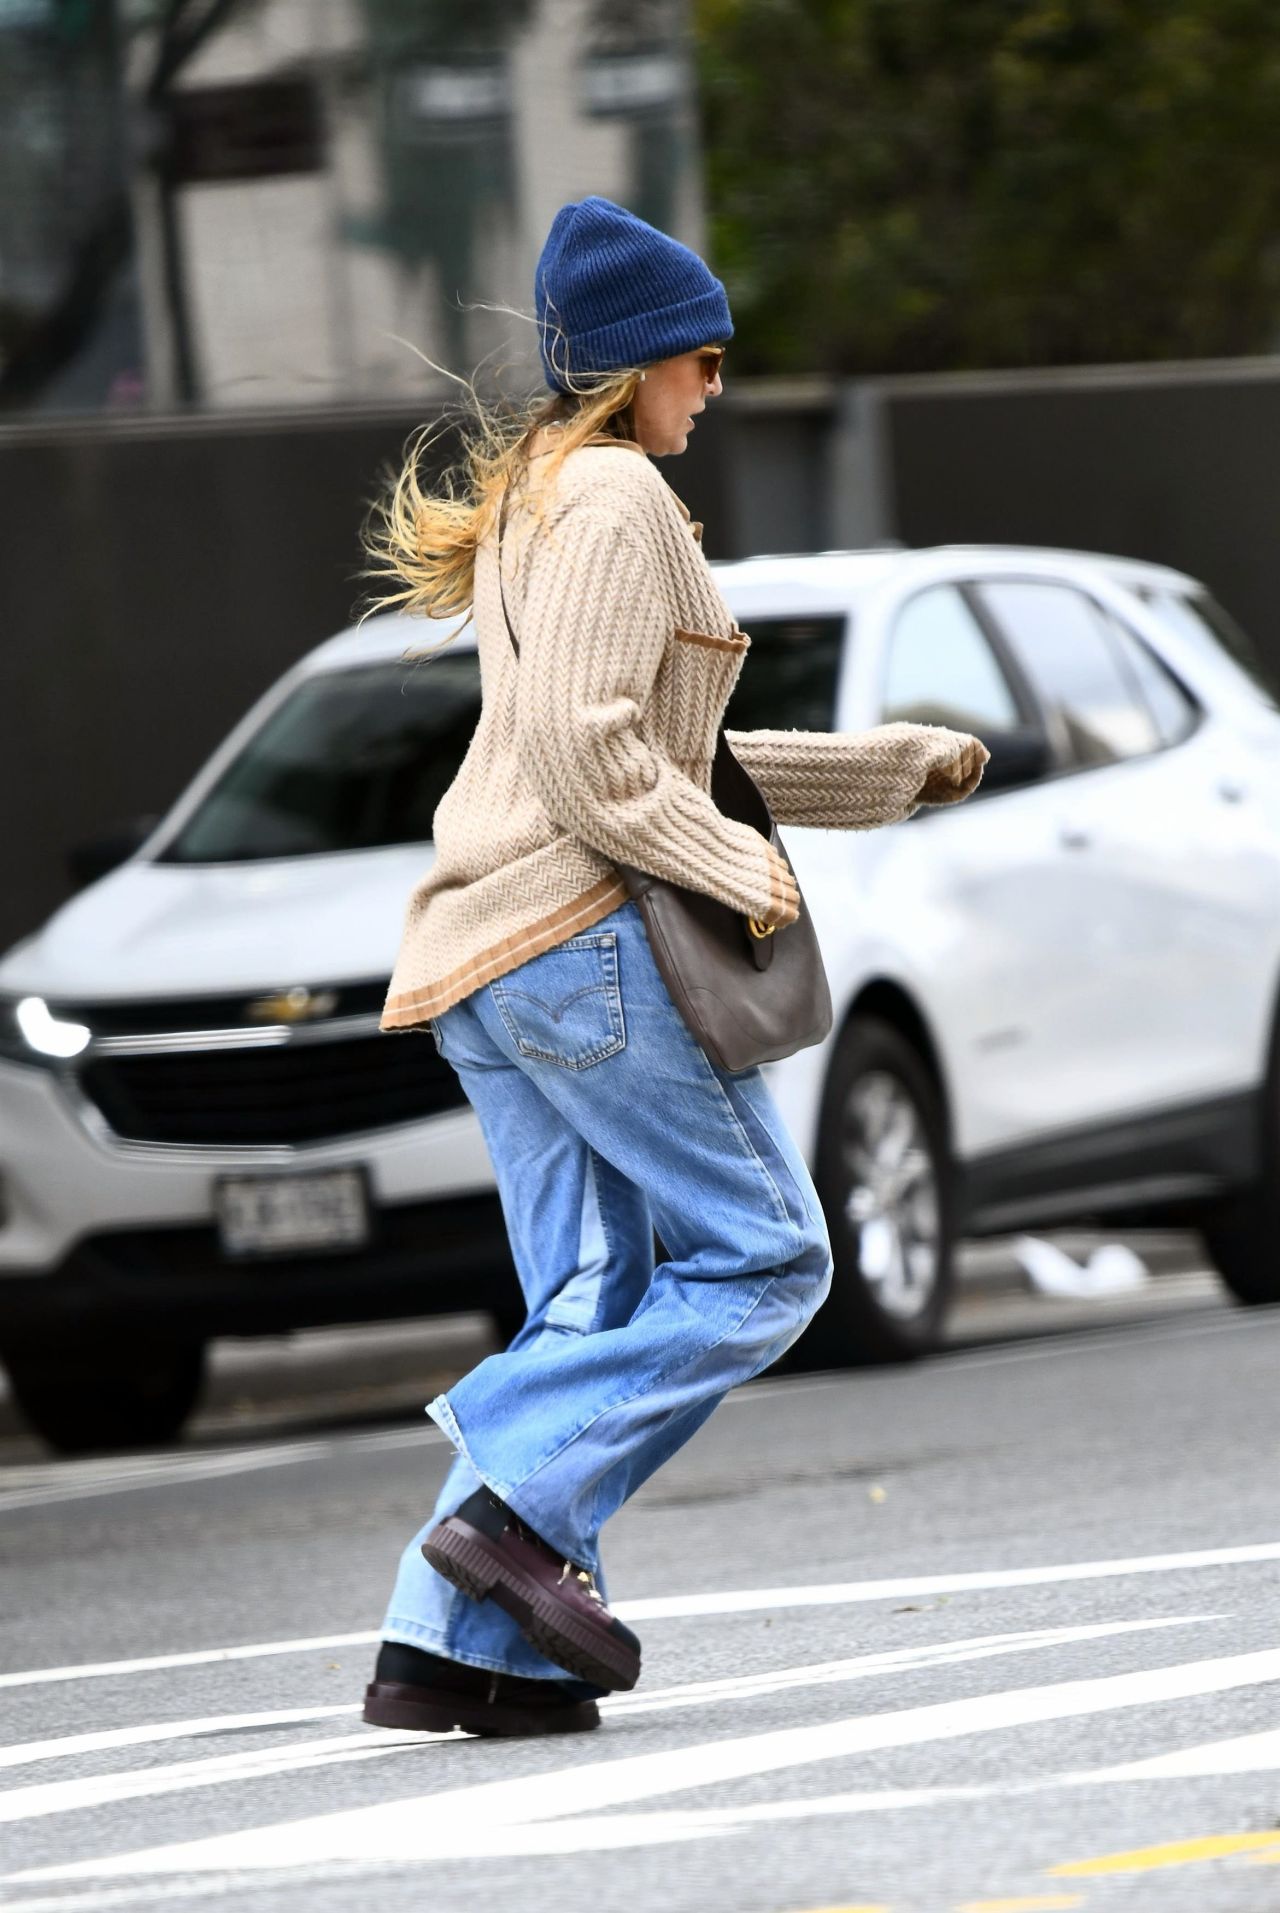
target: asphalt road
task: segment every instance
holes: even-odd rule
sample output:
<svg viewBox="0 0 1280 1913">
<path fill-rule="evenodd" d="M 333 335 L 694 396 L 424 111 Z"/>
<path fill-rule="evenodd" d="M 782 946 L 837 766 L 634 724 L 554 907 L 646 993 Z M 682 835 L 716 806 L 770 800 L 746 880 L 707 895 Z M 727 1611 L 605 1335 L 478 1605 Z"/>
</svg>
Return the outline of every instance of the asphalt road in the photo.
<svg viewBox="0 0 1280 1913">
<path fill-rule="evenodd" d="M 326 1416 L 296 1400 L 214 1404 L 196 1440 L 172 1454 L 52 1465 L 7 1442 L 0 1492 L 0 1907 L 55 1910 L 233 1904 L 240 1913 L 592 1908 L 592 1913 L 868 1913 L 1018 1913 L 1079 1907 L 1093 1913 L 1275 1913 L 1280 1906 L 1280 1528 L 1274 1481 L 1280 1314 L 1232 1311 L 1192 1272 L 1104 1304 L 1042 1304 L 1010 1292 L 971 1295 L 952 1351 L 913 1371 L 772 1379 L 738 1393 L 612 1524 L 608 1559 L 615 1600 L 646 1643 L 641 1687 L 609 1703 L 600 1733 L 560 1743 L 423 1739 L 364 1729 L 355 1713 L 394 1559 L 445 1469 L 446 1446 L 419 1418 Z"/>
</svg>

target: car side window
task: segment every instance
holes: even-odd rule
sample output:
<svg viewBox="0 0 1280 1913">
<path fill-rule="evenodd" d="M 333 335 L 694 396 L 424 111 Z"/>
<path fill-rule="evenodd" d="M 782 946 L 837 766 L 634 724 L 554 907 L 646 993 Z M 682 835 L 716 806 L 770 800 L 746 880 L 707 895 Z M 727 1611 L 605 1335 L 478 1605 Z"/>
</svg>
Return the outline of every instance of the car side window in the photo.
<svg viewBox="0 0 1280 1913">
<path fill-rule="evenodd" d="M 779 729 L 830 730 L 835 719 L 838 680 L 848 620 L 842 615 L 780 618 L 750 618 L 744 627 L 751 639 L 751 647 L 728 707 L 725 720 L 734 730 Z"/>
<path fill-rule="evenodd" d="M 1112 763 L 1154 751 L 1162 742 L 1154 719 L 1134 681 L 1126 675 L 1116 643 L 1101 612 L 1086 595 L 1070 586 L 1049 581 L 985 581 L 978 587 L 983 604 L 1002 629 L 1018 661 L 1045 706 L 1049 722 L 1070 761 L 1080 768 Z"/>
<path fill-rule="evenodd" d="M 882 720 L 937 723 L 981 737 L 1018 730 L 1023 722 L 1012 689 L 982 627 L 957 587 L 947 585 L 928 588 L 910 599 L 897 615 L 889 640 L 884 681 Z"/>
<path fill-rule="evenodd" d="M 1161 743 L 1167 747 L 1181 742 L 1197 728 L 1200 714 L 1198 705 L 1171 671 L 1140 637 L 1112 615 L 1104 612 L 1108 626 L 1154 720 Z"/>
</svg>

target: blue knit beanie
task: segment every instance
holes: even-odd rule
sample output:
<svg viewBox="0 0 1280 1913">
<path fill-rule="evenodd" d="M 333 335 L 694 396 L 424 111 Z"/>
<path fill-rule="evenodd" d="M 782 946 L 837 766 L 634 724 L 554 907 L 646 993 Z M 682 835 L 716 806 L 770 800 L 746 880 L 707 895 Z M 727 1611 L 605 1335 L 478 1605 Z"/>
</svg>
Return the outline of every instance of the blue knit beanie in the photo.
<svg viewBox="0 0 1280 1913">
<path fill-rule="evenodd" d="M 535 272 L 535 307 L 541 356 L 547 385 L 564 393 L 582 378 L 654 362 L 707 344 L 728 342 L 733 328 L 724 286 L 693 251 L 607 199 L 595 196 L 562 207 L 553 222 Z"/>
</svg>

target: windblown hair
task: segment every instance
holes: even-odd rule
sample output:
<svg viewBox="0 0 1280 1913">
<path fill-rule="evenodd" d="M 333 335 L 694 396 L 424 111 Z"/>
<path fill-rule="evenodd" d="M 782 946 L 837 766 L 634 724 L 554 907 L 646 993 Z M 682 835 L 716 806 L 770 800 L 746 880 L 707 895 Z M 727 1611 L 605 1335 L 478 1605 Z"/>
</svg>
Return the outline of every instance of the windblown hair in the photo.
<svg viewBox="0 0 1280 1913">
<path fill-rule="evenodd" d="M 553 427 L 556 440 L 547 455 L 545 476 L 548 490 L 566 456 L 596 435 L 632 438 L 634 430 L 631 408 L 641 373 L 638 367 L 576 382 L 572 392 L 542 397 L 519 409 L 485 403 L 472 381 L 459 379 L 465 397 L 460 410 L 418 431 L 407 445 L 404 466 L 387 495 L 374 502 L 364 528 L 365 575 L 377 581 L 368 610 L 398 609 L 430 618 L 444 619 L 470 609 L 477 549 L 496 521 L 504 491 L 522 482 L 537 435 Z M 439 477 L 423 482 L 428 455 L 441 437 L 456 429 L 461 437 L 461 457 Z"/>
</svg>

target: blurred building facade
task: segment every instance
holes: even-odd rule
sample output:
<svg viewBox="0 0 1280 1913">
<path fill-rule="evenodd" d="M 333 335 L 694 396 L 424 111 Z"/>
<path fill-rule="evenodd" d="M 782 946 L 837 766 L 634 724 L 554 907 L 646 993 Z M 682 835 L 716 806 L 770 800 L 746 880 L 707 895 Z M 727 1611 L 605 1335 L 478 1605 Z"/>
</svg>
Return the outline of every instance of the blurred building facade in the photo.
<svg viewBox="0 0 1280 1913">
<path fill-rule="evenodd" d="M 0 0 L 0 406 L 44 411 L 319 406 L 412 398 L 443 385 L 417 353 L 459 372 L 510 365 L 517 383 L 534 362 L 532 329 L 493 306 L 529 311 L 536 252 L 558 205 L 591 190 L 614 198 L 698 248 L 702 244 L 702 207 L 686 0 L 190 0 Z"/>
</svg>

